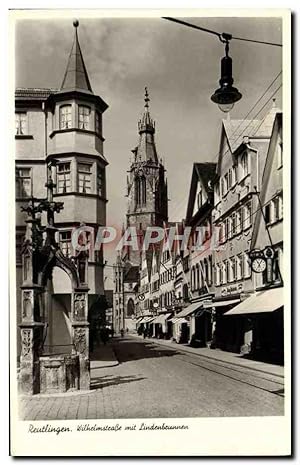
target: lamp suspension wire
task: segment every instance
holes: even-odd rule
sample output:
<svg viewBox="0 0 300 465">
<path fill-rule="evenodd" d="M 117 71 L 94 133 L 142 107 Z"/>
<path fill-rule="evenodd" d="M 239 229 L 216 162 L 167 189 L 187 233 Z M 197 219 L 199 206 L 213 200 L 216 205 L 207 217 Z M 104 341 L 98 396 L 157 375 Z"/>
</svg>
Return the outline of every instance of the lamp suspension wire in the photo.
<svg viewBox="0 0 300 465">
<path fill-rule="evenodd" d="M 190 23 L 185 21 L 170 17 L 162 17 L 162 20 L 163 19 L 180 24 L 185 26 L 205 32 L 212 34 L 218 37 L 221 42 L 225 42 L 232 39 L 237 40 L 244 41 L 261 44 L 273 46 L 282 47 L 282 44 L 275 43 L 271 42 L 255 40 L 255 39 L 242 38 L 233 36 L 230 34 L 225 33 L 221 33 Z"/>
</svg>

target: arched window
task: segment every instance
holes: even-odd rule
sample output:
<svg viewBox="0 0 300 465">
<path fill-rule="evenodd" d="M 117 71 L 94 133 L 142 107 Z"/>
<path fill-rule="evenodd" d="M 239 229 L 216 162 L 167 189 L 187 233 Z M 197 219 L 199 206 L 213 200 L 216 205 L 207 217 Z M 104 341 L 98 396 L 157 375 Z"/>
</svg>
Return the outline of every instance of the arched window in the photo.
<svg viewBox="0 0 300 465">
<path fill-rule="evenodd" d="M 128 301 L 127 306 L 127 317 L 132 317 L 130 316 L 134 315 L 134 309 L 135 311 L 134 303 L 132 298 L 131 297 Z"/>
<path fill-rule="evenodd" d="M 135 183 L 135 196 L 136 204 L 139 205 L 141 204 L 140 189 L 140 179 L 138 178 L 136 178 Z"/>
<path fill-rule="evenodd" d="M 69 105 L 64 105 L 59 108 L 59 128 L 62 129 L 68 129 L 72 127 L 72 106 L 68 104 Z"/>
<path fill-rule="evenodd" d="M 145 205 L 146 203 L 146 179 L 143 175 L 141 178 L 141 201 L 142 205 Z"/>
</svg>

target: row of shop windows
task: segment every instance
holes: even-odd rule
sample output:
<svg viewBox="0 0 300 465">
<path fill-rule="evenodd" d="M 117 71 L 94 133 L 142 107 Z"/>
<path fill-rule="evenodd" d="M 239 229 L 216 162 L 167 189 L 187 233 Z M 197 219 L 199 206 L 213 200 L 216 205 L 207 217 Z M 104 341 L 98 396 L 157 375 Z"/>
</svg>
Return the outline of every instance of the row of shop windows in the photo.
<svg viewBox="0 0 300 465">
<path fill-rule="evenodd" d="M 251 275 L 250 261 L 247 253 L 244 253 L 226 260 L 225 261 L 214 266 L 214 282 L 216 286 L 229 283 L 247 278 L 249 278 Z"/>
<path fill-rule="evenodd" d="M 244 253 L 237 256 L 228 259 L 221 263 L 215 265 L 214 270 L 214 283 L 216 286 L 233 282 L 248 278 L 251 276 L 251 270 L 250 261 L 247 253 Z M 280 281 L 280 262 L 282 253 L 282 249 L 276 249 L 274 253 L 273 266 L 273 282 Z M 263 284 L 267 284 L 267 269 L 263 273 L 262 278 Z"/>
<path fill-rule="evenodd" d="M 16 167 L 16 198 L 22 199 L 27 198 L 32 196 L 32 168 L 28 167 Z M 93 193 L 92 182 L 94 174 L 94 163 L 87 163 L 77 162 L 77 192 L 82 193 Z M 72 188 L 72 178 L 71 176 L 73 167 L 72 167 L 71 162 L 64 162 L 58 164 L 56 168 L 56 193 L 61 194 L 75 191 Z M 96 168 L 96 194 L 104 198 L 105 194 L 105 170 L 97 165 Z"/>
<path fill-rule="evenodd" d="M 100 113 L 96 110 L 95 115 L 94 127 L 92 127 L 91 114 L 91 108 L 85 105 L 78 105 L 78 128 L 82 130 L 92 130 L 94 129 L 97 134 L 101 134 L 102 130 L 101 117 Z M 73 109 L 72 105 L 68 104 L 69 105 L 62 105 L 59 109 L 59 129 L 64 130 L 73 128 Z M 28 130 L 28 114 L 25 112 L 17 112 L 15 115 L 15 131 L 16 135 L 27 135 L 29 131 Z"/>
<path fill-rule="evenodd" d="M 251 202 L 247 202 L 246 204 L 235 212 L 234 212 L 227 218 L 219 224 L 219 242 L 223 243 L 230 239 L 234 236 L 237 235 L 251 227 L 252 223 L 252 211 Z"/>
<path fill-rule="evenodd" d="M 174 291 L 170 291 L 160 295 L 159 300 L 160 298 L 160 308 L 170 307 L 173 305 L 175 296 L 175 292 Z"/>
</svg>

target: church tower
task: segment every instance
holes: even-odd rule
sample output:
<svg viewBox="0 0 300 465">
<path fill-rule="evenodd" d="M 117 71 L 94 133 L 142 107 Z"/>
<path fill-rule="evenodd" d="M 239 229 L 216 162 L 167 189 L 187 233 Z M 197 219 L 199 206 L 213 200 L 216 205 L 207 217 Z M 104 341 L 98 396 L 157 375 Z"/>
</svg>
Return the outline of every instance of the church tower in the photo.
<svg viewBox="0 0 300 465">
<path fill-rule="evenodd" d="M 149 106 L 149 96 L 147 88 L 145 88 L 145 98 L 144 111 L 142 117 L 138 123 L 139 141 L 137 147 L 132 150 L 134 158 L 129 169 L 129 174 L 127 180 L 127 195 L 128 199 L 127 216 L 127 227 L 136 226 L 138 233 L 141 238 L 148 226 L 162 226 L 168 219 L 168 204 L 167 181 L 165 177 L 165 169 L 157 154 L 154 136 L 155 132 L 155 121 L 150 117 Z M 140 253 L 128 249 L 126 258 L 134 265 L 140 265 Z"/>
</svg>

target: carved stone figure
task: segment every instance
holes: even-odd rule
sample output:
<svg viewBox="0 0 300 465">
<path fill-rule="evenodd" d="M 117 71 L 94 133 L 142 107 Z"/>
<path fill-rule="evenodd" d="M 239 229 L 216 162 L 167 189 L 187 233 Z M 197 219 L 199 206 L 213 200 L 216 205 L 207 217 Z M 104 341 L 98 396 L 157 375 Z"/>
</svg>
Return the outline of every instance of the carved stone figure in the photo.
<svg viewBox="0 0 300 465">
<path fill-rule="evenodd" d="M 74 315 L 75 319 L 84 320 L 85 318 L 85 308 L 86 304 L 85 299 L 85 295 L 83 294 L 75 294 L 74 299 Z"/>
<path fill-rule="evenodd" d="M 31 317 L 32 315 L 32 292 L 30 291 L 23 291 L 23 310 L 22 315 L 24 319 L 27 319 Z"/>
<path fill-rule="evenodd" d="M 74 331 L 74 345 L 76 352 L 81 353 L 79 354 L 84 354 L 87 348 L 86 339 L 86 330 L 83 328 L 75 328 Z"/>
</svg>

